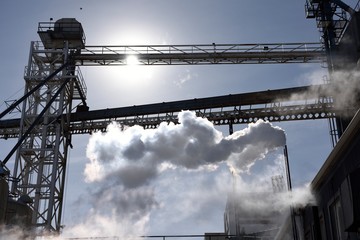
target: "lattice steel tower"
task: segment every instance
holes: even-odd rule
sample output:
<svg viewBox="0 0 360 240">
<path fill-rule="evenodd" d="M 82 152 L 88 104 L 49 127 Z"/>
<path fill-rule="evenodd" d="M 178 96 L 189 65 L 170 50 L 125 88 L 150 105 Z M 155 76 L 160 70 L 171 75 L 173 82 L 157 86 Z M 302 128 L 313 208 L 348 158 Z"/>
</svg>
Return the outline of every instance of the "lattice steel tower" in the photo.
<svg viewBox="0 0 360 240">
<path fill-rule="evenodd" d="M 84 47 L 85 41 L 84 33 L 81 24 L 73 19 L 61 19 L 55 22 L 45 23 L 39 23 L 38 32 L 42 42 L 32 42 L 30 50 L 28 65 L 25 70 L 25 95 L 30 94 L 23 103 L 19 142 L 23 142 L 17 149 L 13 175 L 17 180 L 12 186 L 11 191 L 18 196 L 26 194 L 32 199 L 31 208 L 34 212 L 32 216 L 32 224 L 48 231 L 59 231 L 60 229 L 65 173 L 68 155 L 68 149 L 71 144 L 71 135 L 68 129 L 70 121 L 70 114 L 73 107 L 73 101 L 80 99 L 85 102 L 86 90 L 81 73 L 72 60 L 72 56 Z"/>
</svg>

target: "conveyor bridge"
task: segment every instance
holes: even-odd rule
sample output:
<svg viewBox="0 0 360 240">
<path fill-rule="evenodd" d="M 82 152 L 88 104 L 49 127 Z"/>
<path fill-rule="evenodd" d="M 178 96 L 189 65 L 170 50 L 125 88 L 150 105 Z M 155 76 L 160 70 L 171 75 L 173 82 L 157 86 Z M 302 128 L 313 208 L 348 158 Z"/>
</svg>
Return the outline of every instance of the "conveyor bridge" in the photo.
<svg viewBox="0 0 360 240">
<path fill-rule="evenodd" d="M 278 121 L 286 121 L 327 118 L 333 118 L 342 112 L 335 108 L 332 98 L 326 95 L 326 90 L 328 86 L 324 85 L 308 86 L 248 93 L 238 94 L 169 102 L 97 110 L 72 113 L 70 119 L 71 122 L 69 128 L 71 134 L 78 134 L 91 133 L 95 131 L 105 131 L 108 124 L 114 121 L 122 125 L 127 126 L 139 125 L 145 128 L 155 128 L 162 122 L 172 122 L 177 123 L 177 114 L 183 110 L 188 110 L 195 111 L 198 116 L 205 117 L 215 125 L 228 125 L 231 133 L 232 124 L 238 124 L 254 122 L 259 119 L 264 119 L 271 122 Z M 19 131 L 20 119 L 0 120 L 0 138 L 11 138 L 18 137 Z M 41 126 L 36 131 L 41 134 Z M 297 100 L 291 99 L 295 95 L 297 96 Z M 39 125 L 44 124 L 40 121 Z"/>
<path fill-rule="evenodd" d="M 139 65 L 188 65 L 217 64 L 246 64 L 305 63 L 324 62 L 326 59 L 325 52 L 322 44 L 318 43 L 282 43 L 248 44 L 214 44 L 190 45 L 156 45 L 110 46 L 86 46 L 75 54 L 74 59 L 77 65 L 87 66 L 100 65 L 104 66 L 113 65 L 127 65 L 129 60 L 129 56 L 135 56 Z M 49 54 L 49 50 L 42 46 L 42 42 L 37 42 L 36 47 L 33 51 L 39 61 L 45 63 L 53 63 L 60 62 L 64 59 L 59 58 L 61 51 L 54 50 L 53 54 Z"/>
</svg>

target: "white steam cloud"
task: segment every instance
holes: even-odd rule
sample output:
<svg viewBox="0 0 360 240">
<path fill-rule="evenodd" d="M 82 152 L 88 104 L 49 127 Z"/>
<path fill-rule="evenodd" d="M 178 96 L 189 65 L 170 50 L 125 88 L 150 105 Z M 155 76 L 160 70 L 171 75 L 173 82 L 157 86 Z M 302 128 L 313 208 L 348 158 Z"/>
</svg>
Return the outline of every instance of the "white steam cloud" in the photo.
<svg viewBox="0 0 360 240">
<path fill-rule="evenodd" d="M 236 183 L 233 191 L 229 194 L 229 198 L 227 204 L 227 209 L 226 214 L 229 219 L 238 219 L 240 225 L 245 233 L 252 233 L 256 232 L 260 233 L 265 230 L 278 228 L 283 225 L 290 214 L 290 206 L 302 208 L 311 205 L 316 205 L 316 201 L 308 185 L 295 187 L 292 191 L 287 191 L 287 185 L 285 181 L 285 169 L 284 156 L 279 155 L 271 161 L 267 156 L 267 161 L 270 160 L 270 164 L 264 164 L 262 169 L 250 177 L 246 174 L 236 175 L 234 179 Z M 274 192 L 271 178 L 275 176 L 282 177 L 284 189 L 279 191 L 277 187 Z"/>
<path fill-rule="evenodd" d="M 158 216 L 168 217 L 173 212 L 179 212 L 179 218 L 186 219 L 195 214 L 200 222 L 204 214 L 196 214 L 196 210 L 204 212 L 214 204 L 224 202 L 230 179 L 224 177 L 211 183 L 208 178 L 212 173 L 224 176 L 229 174 L 229 168 L 238 173 L 248 171 L 255 162 L 264 158 L 266 154 L 285 145 L 285 134 L 283 130 L 267 122 L 260 120 L 244 129 L 226 137 L 219 131 L 214 128 L 213 124 L 206 119 L 196 117 L 195 113 L 188 111 L 184 111 L 179 114 L 179 124 L 167 123 L 161 123 L 157 129 L 150 129 L 146 130 L 139 126 L 135 126 L 124 129 L 115 123 L 109 125 L 106 133 L 95 133 L 91 136 L 87 148 L 87 154 L 89 161 L 85 168 L 84 173 L 86 181 L 92 185 L 90 195 L 86 201 L 92 206 L 88 218 L 76 226 L 67 229 L 66 232 L 76 232 L 81 235 L 86 234 L 98 237 L 100 233 L 111 232 L 118 236 L 138 236 L 147 232 L 150 217 L 155 209 L 164 210 Z M 176 182 L 171 173 L 177 172 L 176 176 L 185 175 L 189 178 L 191 173 L 196 175 L 191 184 L 178 196 L 174 193 L 173 197 L 164 195 L 164 189 L 167 185 L 170 193 Z M 111 223 L 115 222 L 120 226 L 127 226 L 123 229 L 120 227 L 110 232 L 107 222 Z M 181 202 L 176 208 L 164 205 L 170 199 Z M 96 225 L 87 232 L 85 226 Z M 174 191 L 179 191 L 180 182 Z M 197 203 L 195 208 L 189 206 L 194 206 L 195 198 Z M 189 190 L 193 186 L 195 190 Z M 159 179 L 160 173 L 163 178 Z"/>
<path fill-rule="evenodd" d="M 360 97 L 360 71 L 356 69 L 351 70 L 346 70 L 340 71 L 340 70 L 332 72 L 330 77 L 329 82 L 324 88 L 319 88 L 318 85 L 313 85 L 308 92 L 300 94 L 293 94 L 289 100 L 292 101 L 321 98 L 325 97 L 333 99 L 329 102 L 338 110 L 342 110 L 338 114 L 345 117 L 352 116 L 359 107 Z M 310 84 L 316 84 L 323 83 L 325 82 L 320 82 L 321 78 L 319 72 L 315 72 L 311 74 L 306 75 L 309 79 Z"/>
<path fill-rule="evenodd" d="M 23 231 L 23 230 L 24 229 L 19 226 L 13 226 L 10 228 L 6 228 L 6 227 L 1 225 L 0 228 L 0 240 L 14 240 L 31 239 L 28 237 L 30 237 L 27 233 Z"/>
<path fill-rule="evenodd" d="M 130 127 L 125 129 L 114 123 L 109 125 L 106 133 L 93 133 L 86 148 L 89 161 L 84 170 L 84 176 L 90 187 L 87 194 L 82 196 L 78 203 L 77 208 L 89 207 L 85 214 L 79 214 L 76 223 L 65 227 L 59 239 L 86 237 L 115 237 L 123 239 L 137 239 L 151 230 L 157 234 L 188 234 L 194 231 L 214 231 L 207 228 L 209 222 L 217 222 L 218 231 L 223 231 L 223 215 L 228 194 L 236 188 L 238 193 L 255 192 L 271 192 L 270 177 L 283 171 L 283 156 L 275 150 L 285 145 L 285 134 L 283 130 L 261 120 L 229 136 L 224 136 L 208 120 L 197 117 L 193 112 L 186 111 L 179 113 L 179 125 L 163 123 L 156 129 L 146 130 L 138 126 Z M 297 190 L 293 195 L 283 194 L 273 198 L 271 202 L 261 201 L 254 204 L 254 198 L 246 198 L 246 194 L 241 194 L 243 207 L 256 213 L 271 209 L 279 211 L 283 208 L 296 203 L 306 204 L 312 198 L 308 191 L 297 194 Z M 239 179 L 235 187 L 233 184 L 235 177 Z M 182 232 L 178 229 L 187 229 L 187 232 Z M 256 162 L 266 157 L 266 161 Z M 234 175 L 229 174 L 230 169 Z M 195 223 L 197 229 L 193 229 Z"/>
<path fill-rule="evenodd" d="M 283 130 L 259 119 L 258 122 L 249 124 L 248 128 L 237 132 L 225 138 L 208 120 L 196 116 L 193 112 L 184 111 L 179 114 L 179 125 L 163 123 L 156 129 L 146 130 L 139 126 L 130 127 L 124 130 L 115 123 L 109 125 L 106 133 L 95 133 L 90 139 L 87 150 L 87 155 L 90 160 L 85 169 L 85 177 L 88 182 L 94 182 L 112 178 L 128 189 L 134 188 L 145 185 L 159 174 L 164 167 L 182 167 L 188 169 L 196 169 L 204 167 L 213 167 L 222 162 L 227 162 L 229 166 L 238 171 L 248 170 L 256 160 L 263 159 L 268 152 L 285 145 L 285 134 Z"/>
<path fill-rule="evenodd" d="M 360 79 L 360 71 L 356 70 L 351 70 L 347 71 L 336 71 L 331 75 L 332 81 L 331 86 L 327 93 L 335 99 L 335 106 L 340 109 L 357 108 L 359 107 Z"/>
</svg>

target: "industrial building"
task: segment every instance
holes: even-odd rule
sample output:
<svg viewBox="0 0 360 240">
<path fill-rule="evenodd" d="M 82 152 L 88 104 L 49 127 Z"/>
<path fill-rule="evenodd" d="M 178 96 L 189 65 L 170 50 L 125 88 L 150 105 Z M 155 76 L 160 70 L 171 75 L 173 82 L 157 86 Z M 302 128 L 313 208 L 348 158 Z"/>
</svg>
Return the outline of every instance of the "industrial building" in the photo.
<svg viewBox="0 0 360 240">
<path fill-rule="evenodd" d="M 257 205 L 261 205 L 262 201 L 270 202 L 277 192 L 259 193 L 254 194 L 258 196 L 247 196 L 242 194 L 230 195 L 229 196 L 224 218 L 225 227 L 224 232 L 230 236 L 239 236 L 238 239 L 250 239 L 254 237 L 257 239 L 307 239 L 311 240 L 322 239 L 359 239 L 360 218 L 360 113 L 358 111 L 351 121 L 336 145 L 311 183 L 310 187 L 316 198 L 316 204 L 301 207 L 293 206 L 294 211 L 278 212 L 274 209 L 259 210 L 260 212 L 249 210 L 242 204 L 250 199 L 255 204 L 260 201 Z M 293 216 L 295 221 L 290 220 Z"/>
<path fill-rule="evenodd" d="M 153 65 L 256 64 L 308 63 L 326 61 L 329 69 L 330 79 L 335 71 L 358 71 L 360 55 L 360 12 L 339 0 L 307 0 L 305 4 L 307 17 L 315 19 L 322 36 L 321 43 L 255 44 L 228 44 L 141 46 L 86 46 L 85 32 L 80 22 L 73 18 L 65 18 L 52 22 L 42 22 L 37 26 L 41 42 L 35 41 L 31 43 L 29 62 L 24 76 L 26 84 L 24 96 L 0 114 L 1 119 L 19 104 L 23 104 L 21 118 L 0 120 L 0 138 L 17 138 L 18 142 L 7 156 L 0 163 L 0 222 L 6 227 L 19 226 L 39 235 L 46 233 L 59 233 L 62 226 L 62 212 L 68 154 L 72 145 L 71 138 L 73 134 L 91 133 L 95 131 L 106 131 L 106 126 L 114 120 L 122 125 L 130 126 L 135 124 L 148 128 L 157 128 L 161 122 L 177 122 L 177 114 L 183 109 L 195 111 L 198 116 L 205 117 L 215 124 L 229 126 L 229 134 L 233 133 L 233 125 L 247 123 L 262 119 L 273 122 L 282 121 L 295 121 L 307 119 L 329 119 L 334 148 L 317 175 L 311 183 L 311 187 L 317 199 L 317 204 L 300 208 L 292 206 L 286 214 L 275 211 L 263 212 L 249 212 L 235 203 L 243 198 L 249 198 L 271 201 L 271 193 L 252 193 L 230 196 L 225 213 L 225 233 L 228 238 L 243 239 L 360 239 L 360 129 L 359 98 L 346 109 L 336 108 L 336 101 L 328 90 L 334 87 L 331 83 L 317 86 L 308 86 L 170 102 L 90 111 L 87 105 L 87 88 L 79 66 L 99 66 L 126 65 L 128 55 L 136 55 L 141 65 Z M 288 98 L 294 93 L 303 95 L 302 104 L 292 101 Z M 15 160 L 14 168 L 11 172 L 5 165 L 13 156 Z M 284 99 L 281 106 L 274 104 L 277 99 Z M 223 239 L 222 234 L 217 234 L 218 239 Z"/>
<path fill-rule="evenodd" d="M 359 239 L 360 219 L 360 171 L 360 161 L 359 157 L 360 145 L 360 133 L 359 129 L 360 123 L 360 116 L 359 111 L 352 120 L 337 144 L 312 182 L 311 186 L 317 198 L 317 205 L 307 207 L 302 211 L 304 222 L 304 231 L 306 239 Z"/>
<path fill-rule="evenodd" d="M 249 239 L 253 238 L 264 239 L 274 239 L 279 230 L 280 226 L 285 219 L 285 216 L 290 213 L 290 207 L 285 212 L 284 209 L 266 208 L 260 206 L 275 204 L 276 193 L 270 192 L 255 193 L 251 192 L 248 193 L 238 193 L 229 196 L 225 210 L 224 219 L 225 233 L 229 236 L 238 236 L 239 239 Z M 253 207 L 258 205 L 258 208 Z"/>
<path fill-rule="evenodd" d="M 316 204 L 298 208 L 294 206 L 282 224 L 271 224 L 270 220 L 275 221 L 279 216 L 279 214 L 269 214 L 260 218 L 255 222 L 259 224 L 263 221 L 267 224 L 250 235 L 241 232 L 241 226 L 246 227 L 249 222 L 240 220 L 244 217 L 251 220 L 251 216 L 247 216 L 246 211 L 238 210 L 228 205 L 225 214 L 225 233 L 238 236 L 239 239 L 248 239 L 252 238 L 261 239 L 309 239 L 313 240 L 318 239 L 359 239 L 360 229 L 360 155 L 360 133 L 359 129 L 360 113 L 351 114 L 344 118 L 336 120 L 338 125 L 344 129 L 339 132 L 339 140 L 335 140 L 336 144 L 321 168 L 311 183 L 310 187 L 316 198 Z M 332 63 L 331 71 L 341 70 L 342 71 L 358 71 L 360 55 L 359 48 L 360 39 L 359 30 L 360 16 L 358 12 L 353 11 L 351 20 L 347 25 L 347 29 L 343 32 L 336 49 L 330 56 Z M 275 233 L 270 237 L 260 230 L 270 230 L 275 229 Z M 315 4 L 316 8 L 323 3 L 320 1 L 309 1 L 308 4 Z M 360 96 L 354 96 L 358 107 Z M 229 219 L 229 213 L 233 215 L 233 219 Z M 331 44 L 331 40 L 327 39 L 327 44 Z M 310 7 L 310 15 L 313 13 Z M 241 196 L 238 201 L 241 202 Z M 271 218 L 267 222 L 267 218 Z"/>
</svg>

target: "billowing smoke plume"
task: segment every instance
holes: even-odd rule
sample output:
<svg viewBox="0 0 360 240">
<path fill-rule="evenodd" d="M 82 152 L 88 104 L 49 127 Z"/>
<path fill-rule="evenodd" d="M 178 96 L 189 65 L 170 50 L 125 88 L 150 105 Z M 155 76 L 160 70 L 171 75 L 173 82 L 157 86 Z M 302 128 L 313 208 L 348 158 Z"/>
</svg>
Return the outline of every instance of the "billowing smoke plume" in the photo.
<svg viewBox="0 0 360 240">
<path fill-rule="evenodd" d="M 86 166 L 84 173 L 86 181 L 91 184 L 90 194 L 86 200 L 91 206 L 89 217 L 80 224 L 67 229 L 66 232 L 76 232 L 78 236 L 103 236 L 104 232 L 119 236 L 138 236 L 143 234 L 147 231 L 150 217 L 155 214 L 158 218 L 168 219 L 170 213 L 178 213 L 178 224 L 191 216 L 197 218 L 199 222 L 204 221 L 204 212 L 209 212 L 214 204 L 220 204 L 225 202 L 229 184 L 229 168 L 239 173 L 248 171 L 255 162 L 264 158 L 266 154 L 285 144 L 285 134 L 283 130 L 267 122 L 260 120 L 244 129 L 226 137 L 219 131 L 207 119 L 199 118 L 191 111 L 184 111 L 179 114 L 179 125 L 163 123 L 156 129 L 146 130 L 138 126 L 129 127 L 125 129 L 115 123 L 109 125 L 106 133 L 95 133 L 91 136 L 87 148 L 87 155 L 90 161 Z M 177 183 L 177 179 L 181 176 L 192 180 L 190 186 L 185 187 L 180 179 Z M 182 201 L 169 209 L 165 204 L 170 201 Z M 221 212 L 217 217 L 222 227 Z M 164 193 L 175 191 L 172 197 Z M 160 209 L 158 213 L 154 213 L 154 209 Z M 86 226 L 95 226 L 88 230 Z M 111 224 L 116 223 L 117 228 Z M 179 188 L 185 188 L 182 192 Z"/>
<path fill-rule="evenodd" d="M 146 185 L 163 170 L 169 167 L 181 167 L 189 169 L 197 169 L 207 167 L 215 167 L 222 162 L 226 162 L 237 171 L 247 170 L 256 160 L 263 159 L 269 151 L 285 145 L 285 135 L 283 130 L 261 120 L 254 124 L 250 124 L 248 128 L 225 137 L 207 120 L 196 116 L 193 112 L 185 111 L 179 114 L 179 125 L 163 123 L 156 129 L 146 130 L 139 126 L 130 127 L 123 131 L 116 123 L 109 125 L 107 133 L 95 133 L 91 138 L 87 150 L 87 155 L 90 161 L 85 170 L 85 176 L 88 182 L 102 181 L 106 178 L 107 182 L 111 179 L 127 189 L 131 189 Z"/>
<path fill-rule="evenodd" d="M 254 197 L 247 198 L 246 192 L 262 192 L 266 194 L 272 189 L 270 178 L 275 174 L 283 173 L 283 157 L 276 149 L 285 145 L 285 134 L 283 130 L 261 120 L 231 135 L 226 137 L 205 119 L 196 117 L 191 111 L 180 112 L 178 125 L 162 123 L 158 129 L 146 130 L 138 126 L 123 129 L 115 123 L 109 125 L 107 133 L 94 133 L 89 140 L 87 151 L 89 161 L 84 171 L 84 176 L 89 185 L 88 194 L 81 197 L 78 207 L 85 205 L 90 208 L 84 216 L 79 216 L 74 225 L 65 226 L 61 239 L 72 237 L 109 237 L 114 236 L 125 239 L 146 235 L 150 228 L 160 235 L 176 234 L 202 233 L 215 230 L 206 228 L 210 222 L 216 222 L 217 231 L 223 231 L 223 213 L 229 192 L 241 193 L 242 199 L 240 204 L 254 213 L 272 209 L 280 212 L 296 199 L 298 203 L 306 204 L 308 194 L 297 194 L 297 199 L 286 193 L 273 198 L 271 202 L 261 201 L 254 205 Z M 188 232 L 180 232 L 181 227 Z M 266 161 L 257 161 L 266 157 Z M 238 179 L 236 184 L 234 178 Z"/>
<path fill-rule="evenodd" d="M 190 111 L 184 111 L 179 114 L 179 125 L 161 123 L 158 129 L 146 130 L 139 126 L 131 127 L 123 131 L 115 124 L 111 124 L 105 134 L 97 133 L 92 136 L 88 145 L 87 154 L 90 160 L 85 169 L 85 175 L 88 182 L 100 181 L 107 177 L 112 176 L 126 188 L 132 188 L 144 185 L 159 174 L 159 172 L 165 165 L 190 169 L 195 169 L 212 166 L 222 162 L 226 162 L 238 171 L 245 171 L 257 160 L 262 159 L 269 151 L 285 145 L 285 135 L 283 130 L 261 120 L 256 123 L 251 123 L 248 128 L 237 132 L 227 137 L 223 136 L 208 120 L 198 117 Z"/>
</svg>

